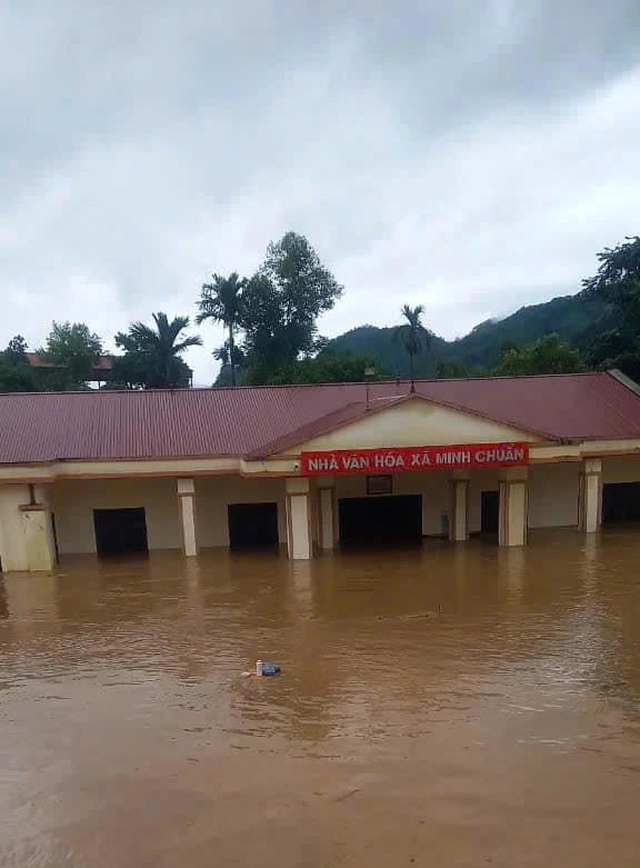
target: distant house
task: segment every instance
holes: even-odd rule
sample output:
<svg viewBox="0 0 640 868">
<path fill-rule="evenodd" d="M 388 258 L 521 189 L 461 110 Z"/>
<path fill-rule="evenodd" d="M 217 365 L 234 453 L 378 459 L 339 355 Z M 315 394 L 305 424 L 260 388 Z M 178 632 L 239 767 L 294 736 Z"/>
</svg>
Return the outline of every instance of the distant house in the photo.
<svg viewBox="0 0 640 868">
<path fill-rule="evenodd" d="M 93 367 L 91 377 L 87 382 L 97 384 L 98 386 L 110 382 L 113 368 L 113 357 L 105 355 L 99 357 L 97 364 Z M 26 357 L 31 367 L 38 371 L 38 375 L 45 380 L 49 372 L 61 371 L 62 367 L 49 360 L 44 354 L 33 352 L 27 352 Z"/>
<path fill-rule="evenodd" d="M 102 355 L 92 369 L 91 376 L 86 383 L 100 387 L 113 382 L 113 368 L 116 357 L 109 355 Z M 46 384 L 47 377 L 63 368 L 49 360 L 44 354 L 33 352 L 26 352 L 26 356 L 30 366 L 38 372 L 38 377 L 42 378 L 44 384 Z M 187 368 L 188 374 L 184 381 L 177 385 L 181 388 L 188 388 L 192 387 L 193 373 L 191 369 Z"/>
</svg>

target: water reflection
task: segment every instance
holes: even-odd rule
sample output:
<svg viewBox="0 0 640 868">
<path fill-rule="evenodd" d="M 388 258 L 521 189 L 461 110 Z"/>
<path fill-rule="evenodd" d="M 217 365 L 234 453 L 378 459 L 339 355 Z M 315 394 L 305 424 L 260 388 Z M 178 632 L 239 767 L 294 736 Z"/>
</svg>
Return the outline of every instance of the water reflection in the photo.
<svg viewBox="0 0 640 868">
<path fill-rule="evenodd" d="M 588 595 L 594 595 L 597 591 L 598 565 L 598 559 L 601 537 L 597 534 L 590 534 L 585 537 L 583 551 L 583 576 L 585 588 Z"/>
<path fill-rule="evenodd" d="M 293 611 L 298 617 L 305 618 L 313 617 L 315 603 L 314 599 L 313 562 L 307 561 L 292 561 L 289 566 L 291 600 L 293 605 Z"/>
<path fill-rule="evenodd" d="M 13 576 L 0 579 L 0 754 L 12 783 L 0 793 L 0 808 L 8 819 L 0 833 L 0 864 L 34 846 L 44 864 L 151 864 L 157 854 L 153 840 L 165 842 L 158 864 L 209 865 L 214 839 L 221 864 L 246 864 L 247 829 L 262 828 L 261 865 L 322 864 L 316 851 L 298 863 L 287 861 L 290 852 L 306 852 L 303 831 L 330 823 L 319 838 L 331 841 L 331 812 L 354 792 L 363 794 L 349 826 L 355 841 L 370 841 L 377 828 L 387 828 L 380 850 L 349 850 L 357 864 L 395 864 L 407 840 L 422 834 L 416 812 L 431 792 L 440 794 L 428 810 L 433 824 L 466 829 L 473 864 L 480 841 L 468 823 L 467 805 L 490 826 L 510 815 L 517 827 L 543 817 L 530 834 L 547 830 L 550 799 L 560 814 L 577 803 L 618 841 L 617 865 L 637 843 L 634 823 L 620 830 L 616 818 L 635 813 L 635 767 L 640 772 L 638 701 L 640 697 L 640 534 L 624 532 L 588 538 L 572 533 L 537 533 L 527 549 L 501 550 L 477 540 L 453 546 L 434 540 L 410 551 L 355 551 L 295 564 L 278 555 L 207 553 L 188 561 L 176 554 L 155 554 L 147 561 L 98 562 L 89 558 L 68 558 L 54 576 Z M 259 819 L 268 803 L 277 817 L 313 804 L 312 820 L 298 817 L 301 851 L 269 838 Z M 192 851 L 185 837 L 162 837 L 179 804 L 209 816 Z M 284 668 L 281 679 L 240 679 L 258 657 L 277 660 Z M 598 849 L 587 821 L 579 835 L 590 844 L 574 861 L 545 850 L 546 865 L 583 864 Z M 527 794 L 520 814 L 511 796 L 520 786 Z M 505 864 L 517 862 L 520 845 L 515 840 Z M 133 831 L 139 824 L 154 831 L 145 840 Z M 336 801 L 318 802 L 318 793 L 333 793 Z M 382 859 L 386 841 L 394 841 L 394 852 Z M 606 805 L 616 803 L 619 815 L 609 817 Z M 441 842 L 452 864 L 456 853 Z"/>
<path fill-rule="evenodd" d="M 49 626 L 57 623 L 59 615 L 58 610 L 58 595 L 57 576 L 49 574 L 40 575 L 25 573 L 6 576 L 2 582 L 2 597 L 5 601 L 8 619 L 14 629 L 20 631 L 29 630 L 35 624 L 45 624 Z"/>
</svg>

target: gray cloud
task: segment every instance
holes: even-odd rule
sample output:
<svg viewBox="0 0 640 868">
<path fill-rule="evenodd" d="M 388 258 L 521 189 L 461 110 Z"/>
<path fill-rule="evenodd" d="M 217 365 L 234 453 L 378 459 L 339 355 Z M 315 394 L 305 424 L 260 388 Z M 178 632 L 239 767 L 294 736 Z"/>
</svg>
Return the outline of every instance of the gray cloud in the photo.
<svg viewBox="0 0 640 868">
<path fill-rule="evenodd" d="M 395 320 L 401 302 L 424 302 L 433 328 L 451 338 L 481 320 L 579 287 L 580 278 L 593 271 L 596 251 L 637 230 L 638 181 L 636 150 L 640 129 L 640 62 L 637 57 L 640 6 L 633 0 L 612 0 L 603 8 L 528 0 L 430 2 L 252 2 L 237 4 L 159 2 L 146 7 L 121 2 L 81 5 L 26 2 L 0 12 L 0 105 L 4 122 L 0 182 L 0 278 L 4 299 L 0 343 L 20 330 L 34 346 L 44 339 L 52 318 L 84 320 L 108 339 L 132 318 L 149 318 L 151 310 L 191 311 L 200 284 L 213 269 L 252 271 L 269 241 L 291 227 L 307 235 L 347 289 L 343 301 L 322 322 L 327 334 L 367 321 L 382 324 Z M 208 382 L 215 372 L 209 354 L 221 333 L 205 326 L 206 349 L 192 352 L 198 380 Z"/>
</svg>

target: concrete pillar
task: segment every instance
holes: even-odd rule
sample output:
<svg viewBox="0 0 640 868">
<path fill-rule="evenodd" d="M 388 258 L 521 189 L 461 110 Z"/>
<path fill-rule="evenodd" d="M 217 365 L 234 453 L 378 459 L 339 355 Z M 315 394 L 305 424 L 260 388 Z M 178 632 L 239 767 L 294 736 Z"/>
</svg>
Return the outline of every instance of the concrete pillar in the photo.
<svg viewBox="0 0 640 868">
<path fill-rule="evenodd" d="M 286 503 L 288 554 L 291 559 L 298 560 L 310 560 L 313 554 L 313 549 L 311 525 L 312 515 L 310 493 L 310 484 L 307 478 L 286 478 Z"/>
<path fill-rule="evenodd" d="M 455 476 L 449 481 L 450 495 L 449 528 L 449 540 L 456 542 L 467 541 L 469 538 L 469 487 L 470 483 L 468 477 L 462 477 Z"/>
<path fill-rule="evenodd" d="M 507 468 L 501 473 L 500 486 L 500 510 L 499 533 L 499 545 L 508 547 L 525 545 L 527 541 L 528 511 L 527 468 Z"/>
<path fill-rule="evenodd" d="M 195 485 L 193 479 L 177 479 L 177 491 L 178 497 L 182 536 L 182 543 L 183 551 L 186 557 L 193 557 L 197 555 L 197 543 L 195 509 Z"/>
<path fill-rule="evenodd" d="M 579 484 L 579 530 L 588 534 L 597 532 L 601 526 L 602 504 L 602 459 L 584 459 Z"/>
<path fill-rule="evenodd" d="M 333 486 L 333 481 L 329 482 L 322 480 L 319 492 L 319 507 L 318 511 L 319 517 L 320 532 L 319 536 L 320 548 L 324 551 L 329 551 L 334 549 L 336 540 L 335 525 L 335 490 Z"/>
<path fill-rule="evenodd" d="M 0 485 L 0 559 L 3 571 L 51 571 L 55 564 L 55 551 L 48 494 L 44 487 L 33 485 Z"/>
</svg>

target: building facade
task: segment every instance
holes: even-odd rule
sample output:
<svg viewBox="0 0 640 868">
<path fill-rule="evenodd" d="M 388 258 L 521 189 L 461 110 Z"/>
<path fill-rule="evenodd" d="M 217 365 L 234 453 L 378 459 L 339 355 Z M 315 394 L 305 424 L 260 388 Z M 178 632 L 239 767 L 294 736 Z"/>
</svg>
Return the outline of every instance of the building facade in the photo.
<svg viewBox="0 0 640 868">
<path fill-rule="evenodd" d="M 0 396 L 0 558 L 3 571 L 51 570 L 58 559 L 73 554 L 107 555 L 173 549 L 192 557 L 206 547 L 280 546 L 292 559 L 307 559 L 345 544 L 442 537 L 461 543 L 478 533 L 493 535 L 501 546 L 524 546 L 530 529 L 566 527 L 594 534 L 605 520 L 640 519 L 640 395 L 636 386 L 617 372 L 599 374 L 420 382 L 413 392 L 407 383 L 161 391 L 15 394 Z"/>
</svg>

